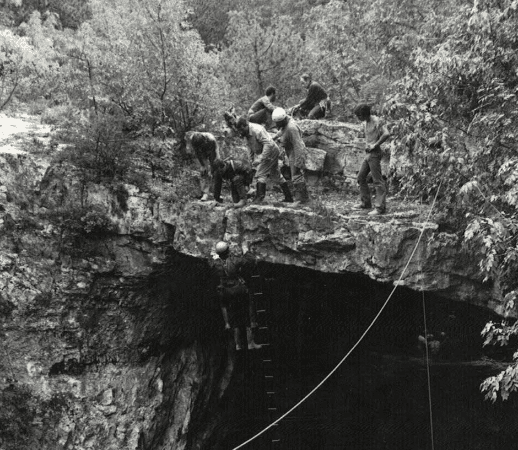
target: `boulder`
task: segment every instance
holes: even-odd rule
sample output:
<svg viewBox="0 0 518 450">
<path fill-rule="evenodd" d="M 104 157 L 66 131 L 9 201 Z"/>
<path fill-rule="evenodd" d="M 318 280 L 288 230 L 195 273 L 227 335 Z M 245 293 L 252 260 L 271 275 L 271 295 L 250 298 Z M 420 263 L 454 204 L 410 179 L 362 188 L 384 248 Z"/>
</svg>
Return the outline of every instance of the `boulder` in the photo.
<svg viewBox="0 0 518 450">
<path fill-rule="evenodd" d="M 324 150 L 326 154 L 323 172 L 334 174 L 343 174 L 344 176 L 355 177 L 359 167 L 365 156 L 365 142 L 360 124 L 355 124 L 325 120 L 301 120 L 298 123 L 303 133 L 303 139 L 308 149 L 313 149 L 307 153 L 311 153 L 316 149 Z M 382 159 L 382 166 L 384 173 L 388 173 L 389 158 L 387 152 Z M 309 168 L 308 166 L 308 170 L 316 170 Z"/>
</svg>

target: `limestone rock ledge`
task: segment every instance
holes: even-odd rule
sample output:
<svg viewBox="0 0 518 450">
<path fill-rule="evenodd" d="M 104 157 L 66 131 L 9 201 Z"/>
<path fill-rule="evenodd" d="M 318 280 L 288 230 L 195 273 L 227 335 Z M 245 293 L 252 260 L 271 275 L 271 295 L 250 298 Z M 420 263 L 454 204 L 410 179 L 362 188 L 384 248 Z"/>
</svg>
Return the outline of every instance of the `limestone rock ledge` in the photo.
<svg viewBox="0 0 518 450">
<path fill-rule="evenodd" d="M 213 250 L 215 241 L 223 238 L 230 242 L 235 251 L 240 252 L 245 241 L 262 260 L 273 263 L 292 265 L 329 273 L 358 273 L 380 282 L 397 283 L 416 290 L 432 291 L 454 300 L 461 300 L 489 307 L 499 312 L 499 304 L 491 287 L 482 284 L 473 256 L 463 252 L 455 235 L 439 231 L 439 224 L 424 220 L 426 211 L 416 207 L 409 207 L 401 211 L 379 217 L 370 217 L 363 213 L 348 212 L 333 214 L 317 211 L 313 208 L 273 205 L 252 205 L 240 210 L 219 207 L 209 203 L 194 202 L 186 205 L 182 211 L 173 211 L 161 206 L 160 221 L 175 227 L 174 247 L 179 251 L 197 257 L 207 257 Z M 423 235 L 416 248 L 421 231 Z M 352 206 L 352 201 L 345 208 Z"/>
</svg>

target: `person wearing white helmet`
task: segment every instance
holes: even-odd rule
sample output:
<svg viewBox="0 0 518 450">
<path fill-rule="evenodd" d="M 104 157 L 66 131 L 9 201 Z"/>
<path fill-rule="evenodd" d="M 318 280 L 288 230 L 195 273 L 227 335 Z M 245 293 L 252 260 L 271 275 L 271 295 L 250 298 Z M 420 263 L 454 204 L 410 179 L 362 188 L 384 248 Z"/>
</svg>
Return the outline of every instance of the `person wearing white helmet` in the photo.
<svg viewBox="0 0 518 450">
<path fill-rule="evenodd" d="M 304 175 L 306 156 L 306 147 L 302 137 L 302 133 L 299 127 L 296 123 L 294 119 L 287 115 L 286 111 L 282 108 L 278 107 L 272 112 L 272 119 L 279 130 L 274 139 L 279 140 L 281 145 L 284 149 L 288 158 L 292 181 L 295 201 L 302 203 L 306 203 L 310 201 Z"/>
<path fill-rule="evenodd" d="M 249 350 L 261 349 L 261 345 L 255 344 L 254 330 L 257 326 L 255 306 L 252 301 L 244 279 L 256 263 L 256 258 L 248 250 L 248 245 L 243 244 L 244 254 L 240 257 L 231 254 L 229 244 L 224 241 L 219 241 L 215 248 L 216 256 L 212 262 L 211 266 L 219 281 L 217 288 L 220 305 L 226 329 L 233 329 L 235 346 L 236 350 L 242 350 L 242 342 L 241 337 L 242 329 L 246 329 L 247 345 Z"/>
</svg>

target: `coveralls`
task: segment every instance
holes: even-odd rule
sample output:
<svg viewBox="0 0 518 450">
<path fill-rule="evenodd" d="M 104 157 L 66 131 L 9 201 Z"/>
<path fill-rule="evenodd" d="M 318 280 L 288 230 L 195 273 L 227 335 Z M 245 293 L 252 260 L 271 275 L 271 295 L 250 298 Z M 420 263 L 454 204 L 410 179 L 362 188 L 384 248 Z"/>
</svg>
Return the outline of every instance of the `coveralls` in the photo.
<svg viewBox="0 0 518 450">
<path fill-rule="evenodd" d="M 264 127 L 258 124 L 249 123 L 249 133 L 246 139 L 249 149 L 249 158 L 251 165 L 256 171 L 255 178 L 258 183 L 266 183 L 268 178 L 275 183 L 282 184 L 287 182 L 279 171 L 279 161 L 280 150 L 270 134 L 266 131 Z"/>
</svg>

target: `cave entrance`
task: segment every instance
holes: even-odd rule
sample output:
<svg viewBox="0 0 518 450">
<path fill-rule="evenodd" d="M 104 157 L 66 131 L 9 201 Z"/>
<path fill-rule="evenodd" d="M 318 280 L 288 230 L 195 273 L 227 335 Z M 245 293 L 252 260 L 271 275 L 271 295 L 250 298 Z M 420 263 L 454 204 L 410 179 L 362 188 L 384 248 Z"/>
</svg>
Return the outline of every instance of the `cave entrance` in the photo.
<svg viewBox="0 0 518 450">
<path fill-rule="evenodd" d="M 281 422 L 277 432 L 281 440 L 277 448 L 288 450 L 376 449 L 401 450 L 431 449 L 428 391 L 426 364 L 422 351 L 418 347 L 418 336 L 424 333 L 422 293 L 399 287 L 373 328 L 348 359 L 312 397 Z M 378 312 L 392 289 L 391 285 L 377 283 L 364 276 L 345 274 L 326 274 L 294 267 L 260 263 L 259 270 L 265 280 L 265 294 L 270 297 L 268 316 L 271 354 L 275 368 L 278 416 L 290 409 L 327 375 L 357 341 Z M 510 356 L 483 349 L 480 332 L 486 322 L 496 317 L 491 311 L 463 302 L 456 302 L 425 292 L 428 331 L 436 334 L 444 333 L 441 349 L 431 362 L 431 390 L 435 448 L 456 450 L 499 449 L 518 438 L 518 412 L 516 399 L 495 405 L 485 401 L 478 387 L 485 377 L 498 372 L 502 363 L 497 360 Z M 222 427 L 225 435 L 215 436 L 210 448 L 229 450 L 245 441 L 270 423 L 262 362 L 262 350 L 237 353 L 234 389 Z M 247 445 L 246 449 L 270 449 L 271 432 Z"/>
</svg>

